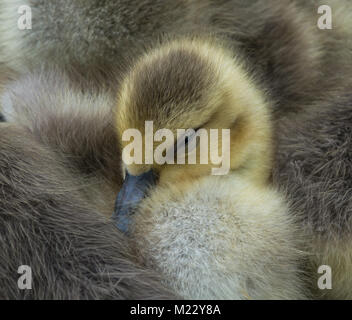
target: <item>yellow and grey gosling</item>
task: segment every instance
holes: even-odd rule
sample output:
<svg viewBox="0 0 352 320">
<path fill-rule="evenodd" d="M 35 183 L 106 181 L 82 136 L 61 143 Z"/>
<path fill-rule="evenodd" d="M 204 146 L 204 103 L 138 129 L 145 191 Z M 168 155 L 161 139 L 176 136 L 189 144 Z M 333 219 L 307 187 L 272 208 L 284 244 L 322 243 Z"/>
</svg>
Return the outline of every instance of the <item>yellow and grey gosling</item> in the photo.
<svg viewBox="0 0 352 320">
<path fill-rule="evenodd" d="M 122 189 L 123 194 L 127 190 L 129 181 L 144 177 L 150 172 L 156 173 L 160 178 L 154 187 L 149 188 L 149 196 L 140 201 L 128 230 L 141 257 L 162 274 L 168 285 L 184 298 L 197 299 L 305 299 L 306 295 L 300 263 L 305 257 L 301 250 L 301 240 L 297 226 L 283 197 L 270 186 L 269 179 L 272 163 L 272 125 L 269 113 L 270 102 L 262 91 L 254 85 L 243 64 L 229 53 L 222 45 L 211 39 L 196 38 L 171 41 L 149 52 L 138 60 L 121 85 L 116 106 L 116 127 L 122 148 L 129 143 L 121 140 L 124 130 L 131 128 L 139 129 L 143 133 L 145 129 L 145 121 L 153 121 L 155 130 L 165 128 L 174 131 L 178 128 L 230 129 L 230 172 L 223 176 L 211 176 L 211 164 L 143 164 L 123 164 L 128 179 Z M 131 199 L 122 197 L 118 203 L 117 219 L 130 204 Z"/>
</svg>

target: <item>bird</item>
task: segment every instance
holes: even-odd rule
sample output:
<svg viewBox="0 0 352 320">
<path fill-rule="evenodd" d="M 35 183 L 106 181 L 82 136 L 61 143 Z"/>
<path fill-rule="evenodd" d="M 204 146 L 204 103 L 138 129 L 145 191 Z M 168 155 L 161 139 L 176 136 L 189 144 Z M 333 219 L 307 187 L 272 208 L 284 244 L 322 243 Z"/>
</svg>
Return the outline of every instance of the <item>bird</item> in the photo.
<svg viewBox="0 0 352 320">
<path fill-rule="evenodd" d="M 149 265 L 163 274 L 167 284 L 185 299 L 303 299 L 307 297 L 304 287 L 304 273 L 299 264 L 306 257 L 302 248 L 297 225 L 283 196 L 270 185 L 269 179 L 272 166 L 273 141 L 272 136 L 273 124 L 270 113 L 270 100 L 263 90 L 256 86 L 242 61 L 236 59 L 224 45 L 210 38 L 185 38 L 164 43 L 138 59 L 122 83 L 117 98 L 115 115 L 116 129 L 122 151 L 129 143 L 122 139 L 125 131 L 133 128 L 145 135 L 146 121 L 152 121 L 156 130 L 165 128 L 173 132 L 178 128 L 197 128 L 204 131 L 230 129 L 229 173 L 220 175 L 212 175 L 211 161 L 202 165 L 201 157 L 197 156 L 197 164 L 141 163 L 126 163 L 127 153 L 122 152 L 122 160 L 126 178 L 118 196 L 114 218 L 120 230 L 129 234 L 137 250 Z M 165 150 L 175 147 L 176 143 L 172 141 L 164 146 Z M 194 145 L 199 154 L 204 145 L 200 142 Z M 192 138 L 188 138 L 187 145 L 191 144 Z M 159 143 L 150 146 L 155 150 Z M 187 151 L 187 157 L 195 150 Z M 145 153 L 148 146 L 143 142 Z M 221 143 L 225 143 L 224 139 L 219 138 Z"/>
<path fill-rule="evenodd" d="M 295 207 L 295 215 L 299 219 L 301 228 L 307 241 L 305 248 L 311 253 L 307 267 L 311 280 L 310 288 L 315 299 L 351 299 L 351 289 L 352 285 L 350 277 L 352 264 L 350 247 L 351 239 L 350 197 L 351 191 L 351 143 L 352 98 L 348 84 L 341 95 L 331 96 L 313 104 L 306 105 L 309 110 L 304 118 L 299 117 L 281 122 L 279 130 L 280 135 L 277 139 L 277 148 L 275 154 L 275 165 L 273 169 L 273 184 L 287 194 Z M 320 277 L 329 282 L 330 287 L 323 289 L 319 288 L 318 283 Z M 322 265 L 330 270 L 329 280 L 318 270 Z M 346 78 L 346 85 L 350 79 Z"/>
<path fill-rule="evenodd" d="M 254 0 L 246 2 L 241 0 L 206 1 L 202 0 L 187 1 L 157 0 L 130 0 L 108 1 L 88 0 L 82 3 L 65 0 L 42 1 L 24 0 L 3 0 L 0 4 L 0 20 L 4 22 L 0 27 L 0 70 L 11 78 L 17 77 L 39 67 L 44 63 L 56 64 L 63 68 L 70 65 L 77 73 L 94 82 L 96 88 L 110 83 L 111 79 L 106 76 L 108 70 L 117 66 L 124 72 L 131 57 L 134 58 L 166 37 L 201 34 L 212 34 L 228 42 L 233 52 L 244 55 L 249 61 L 256 76 L 262 75 L 261 81 L 267 85 L 276 101 L 274 112 L 279 117 L 284 116 L 288 113 L 301 111 L 300 104 L 314 99 L 318 96 L 341 87 L 344 82 L 337 74 L 343 74 L 350 69 L 348 61 L 348 41 L 341 42 L 341 38 L 348 39 L 350 35 L 351 21 L 349 14 L 351 6 L 348 0 L 310 1 L 295 0 L 269 1 Z M 329 5 L 332 13 L 333 28 L 329 30 L 320 30 L 316 24 L 321 16 L 318 12 L 321 5 Z M 19 27 L 21 21 L 30 20 L 28 27 Z"/>
<path fill-rule="evenodd" d="M 306 248 L 311 251 L 309 271 L 315 298 L 349 298 L 350 286 L 348 279 L 350 261 L 348 247 L 350 231 L 348 198 L 349 162 L 348 136 L 351 81 L 351 5 L 348 0 L 310 1 L 249 1 L 234 0 L 214 2 L 206 1 L 178 2 L 172 1 L 87 1 L 83 4 L 70 1 L 19 1 L 3 0 L 0 4 L 0 20 L 6 22 L 0 25 L 0 58 L 1 86 L 12 80 L 24 86 L 18 88 L 15 108 L 28 99 L 35 102 L 26 105 L 24 114 L 12 118 L 9 112 L 2 117 L 7 122 L 20 120 L 22 126 L 33 132 L 35 139 L 55 150 L 55 157 L 67 159 L 64 170 L 75 171 L 77 180 L 88 175 L 90 190 L 81 194 L 94 211 L 109 216 L 114 209 L 114 199 L 122 184 L 122 170 L 111 155 L 118 155 L 112 129 L 106 144 L 99 136 L 105 137 L 109 114 L 103 120 L 93 106 L 95 121 L 89 117 L 90 111 L 76 113 L 70 126 L 64 119 L 72 118 L 57 113 L 63 105 L 78 105 L 84 100 L 90 107 L 96 96 L 106 96 L 96 104 L 102 106 L 102 113 L 111 112 L 103 106 L 109 104 L 119 85 L 109 71 L 117 66 L 117 78 L 123 79 L 123 75 L 145 50 L 157 46 L 163 39 L 196 34 L 209 34 L 226 43 L 232 53 L 245 64 L 255 86 L 263 87 L 269 97 L 274 130 L 273 181 L 276 188 L 282 189 L 292 206 L 290 213 L 292 219 L 300 220 L 299 227 L 303 230 Z M 53 94 L 43 91 L 35 98 L 34 92 L 49 83 L 60 88 L 52 72 L 36 72 L 44 64 L 57 65 L 60 70 L 68 69 L 67 76 L 57 81 L 67 84 Z M 334 283 L 332 290 L 318 290 L 316 282 L 318 266 L 331 263 Z M 18 6 L 24 4 L 31 8 L 34 19 L 31 30 L 19 30 L 17 25 L 19 17 Z M 321 30 L 316 23 L 319 18 L 318 9 L 322 4 L 331 6 L 333 29 Z M 186 178 L 184 189 L 189 190 L 189 182 L 205 173 L 198 166 L 196 174 L 182 175 L 179 179 Z M 176 169 L 164 171 L 164 181 L 178 176 Z M 10 247 L 21 239 L 21 233 L 15 233 L 11 239 Z M 0 94 L 4 91 L 6 110 L 11 110 L 6 91 L 1 87 Z M 69 228 L 70 221 L 61 220 L 59 224 Z M 44 232 L 53 232 L 49 225 L 42 225 Z M 54 105 L 59 108 L 54 112 L 49 105 Z M 126 175 L 128 181 L 133 180 L 133 176 Z M 52 261 L 48 259 L 47 264 L 52 268 Z M 32 83 L 39 84 L 32 91 Z M 88 127 L 80 119 L 89 121 Z M 65 291 L 66 280 L 60 290 Z M 51 123 L 53 131 L 45 123 Z M 122 225 L 128 232 L 128 225 Z"/>
<path fill-rule="evenodd" d="M 83 94 L 60 69 L 29 74 L 7 85 L 0 100 L 6 121 L 0 123 L 0 247 L 0 299 L 51 299 L 55 300 L 118 299 L 180 299 L 177 295 L 162 282 L 161 276 L 141 262 L 134 254 L 129 239 L 112 224 L 110 218 L 116 195 L 122 182 L 121 170 L 118 166 L 120 157 L 115 131 L 109 120 L 111 116 L 109 107 L 114 101 L 107 92 L 96 95 Z M 17 271 L 24 264 L 32 269 L 32 290 L 19 289 L 18 282 L 21 275 Z M 100 105 L 100 110 L 92 111 Z"/>
</svg>

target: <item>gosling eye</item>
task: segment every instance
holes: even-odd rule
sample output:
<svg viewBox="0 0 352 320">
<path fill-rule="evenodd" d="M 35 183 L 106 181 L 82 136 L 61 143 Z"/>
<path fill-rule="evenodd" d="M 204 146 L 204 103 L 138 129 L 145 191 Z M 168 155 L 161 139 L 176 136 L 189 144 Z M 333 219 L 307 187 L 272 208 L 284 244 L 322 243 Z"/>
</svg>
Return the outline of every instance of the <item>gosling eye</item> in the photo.
<svg viewBox="0 0 352 320">
<path fill-rule="evenodd" d="M 187 129 L 183 135 L 177 140 L 174 147 L 175 153 L 175 155 L 179 154 L 180 155 L 184 154 L 186 152 L 185 147 L 188 146 L 187 151 L 190 152 L 194 150 L 197 146 L 198 145 L 197 136 L 197 131 L 201 128 L 199 127 L 196 129 Z"/>
</svg>

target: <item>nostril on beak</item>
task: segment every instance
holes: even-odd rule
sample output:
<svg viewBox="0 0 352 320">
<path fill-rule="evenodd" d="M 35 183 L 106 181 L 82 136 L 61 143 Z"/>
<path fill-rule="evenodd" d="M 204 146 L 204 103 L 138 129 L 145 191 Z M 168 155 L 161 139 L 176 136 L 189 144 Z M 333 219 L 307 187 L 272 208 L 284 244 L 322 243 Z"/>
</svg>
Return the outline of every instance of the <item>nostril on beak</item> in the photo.
<svg viewBox="0 0 352 320">
<path fill-rule="evenodd" d="M 128 233 L 128 228 L 131 222 L 132 216 L 135 210 L 138 206 L 140 202 L 144 199 L 150 189 L 155 185 L 157 181 L 157 177 L 153 170 L 149 170 L 149 171 L 137 176 L 133 176 L 126 171 L 126 174 L 124 182 L 117 196 L 115 204 L 115 209 L 112 217 L 114 222 L 118 229 L 125 233 Z"/>
</svg>

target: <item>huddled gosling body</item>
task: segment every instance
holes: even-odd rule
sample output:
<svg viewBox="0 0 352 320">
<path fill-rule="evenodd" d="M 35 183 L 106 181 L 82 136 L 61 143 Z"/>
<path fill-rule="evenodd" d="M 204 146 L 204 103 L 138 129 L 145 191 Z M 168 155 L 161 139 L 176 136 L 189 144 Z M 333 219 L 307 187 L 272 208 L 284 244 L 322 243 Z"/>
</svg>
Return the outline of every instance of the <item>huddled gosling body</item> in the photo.
<svg viewBox="0 0 352 320">
<path fill-rule="evenodd" d="M 278 123 L 278 157 L 275 178 L 277 185 L 287 189 L 297 210 L 291 213 L 296 218 L 302 218 L 302 227 L 306 232 L 307 247 L 317 256 L 311 259 L 315 290 L 317 268 L 325 263 L 333 268 L 333 290 L 318 290 L 317 297 L 351 298 L 350 270 L 352 263 L 350 250 L 351 224 L 349 219 L 350 167 L 349 145 L 351 74 L 351 2 L 347 0 L 272 0 L 184 1 L 162 0 L 90 0 L 82 1 L 60 0 L 0 0 L 0 69 L 0 93 L 10 78 L 22 75 L 45 64 L 69 68 L 70 78 L 83 77 L 88 81 L 83 85 L 87 94 L 71 95 L 77 84 L 60 79 L 54 85 L 59 87 L 55 95 L 44 82 L 53 80 L 53 76 L 45 77 L 40 85 L 30 75 L 17 92 L 14 107 L 21 102 L 27 104 L 23 114 L 21 109 L 14 119 L 11 115 L 11 106 L 5 98 L 3 119 L 19 121 L 42 143 L 54 149 L 56 154 L 68 161 L 67 170 L 78 172 L 76 176 L 81 182 L 83 175 L 90 187 L 84 193 L 85 201 L 89 200 L 90 208 L 106 215 L 111 215 L 115 194 L 121 185 L 115 136 L 109 125 L 111 115 L 104 106 L 112 104 L 105 93 L 96 101 L 90 94 L 112 84 L 111 69 L 123 70 L 144 46 L 153 46 L 156 39 L 198 33 L 212 34 L 228 43 L 232 52 L 244 57 L 257 81 L 267 87 L 270 95 L 275 101 L 273 114 Z M 152 69 L 149 75 L 157 80 L 151 85 L 144 69 L 153 62 L 145 56 L 140 62 L 140 74 L 136 65 L 127 81 L 131 88 L 122 88 L 119 105 L 131 106 L 141 100 L 136 109 L 146 111 L 143 106 L 150 100 L 150 120 L 161 116 L 161 126 L 167 126 L 162 122 L 170 117 L 153 105 L 160 98 L 172 102 L 170 109 L 182 104 L 203 109 L 193 115 L 181 108 L 177 115 L 184 114 L 184 119 L 177 117 L 185 127 L 231 127 L 236 136 L 231 138 L 231 172 L 247 181 L 251 175 L 253 189 L 262 182 L 266 189 L 271 162 L 270 122 L 244 118 L 231 125 L 227 123 L 234 115 L 225 111 L 208 116 L 215 122 L 206 123 L 203 101 L 217 101 L 214 108 L 223 110 L 217 102 L 222 101 L 224 106 L 229 106 L 236 96 L 232 93 L 222 95 L 216 84 L 227 77 L 219 78 L 212 68 L 207 69 L 208 79 L 196 71 L 198 63 L 189 63 L 182 54 L 178 64 L 180 82 L 185 84 L 181 91 L 172 82 L 168 87 L 168 75 L 161 70 L 165 65 Z M 208 183 L 210 193 L 216 177 L 208 177 L 212 166 L 200 165 L 153 166 L 160 176 L 157 190 L 167 193 L 170 188 L 163 189 L 162 183 L 180 189 L 179 202 L 195 191 L 195 183 Z M 328 5 L 332 12 L 332 29 L 320 29 L 317 22 L 322 16 L 317 9 L 322 5 Z M 23 5 L 30 7 L 32 15 L 32 29 L 21 30 L 17 25 L 22 14 L 17 10 Z M 263 102 L 263 96 L 253 100 L 253 85 L 248 83 L 239 92 L 248 107 L 257 105 L 254 100 Z M 231 62 L 226 74 L 240 70 L 246 84 L 248 77 L 238 60 L 224 59 Z M 5 244 L 10 248 L 21 241 L 21 229 L 16 229 L 11 241 Z M 141 166 L 129 166 L 128 171 L 137 174 L 149 169 Z M 267 107 L 258 110 L 258 118 L 267 119 Z M 165 57 L 165 46 L 148 54 L 153 54 Z M 70 229 L 71 220 L 61 219 L 58 228 L 63 225 Z M 247 135 L 252 122 L 254 128 L 261 124 L 261 129 Z M 26 162 L 20 161 L 20 172 L 28 172 Z M 163 94 L 151 95 L 158 87 L 166 89 Z M 55 264 L 44 258 L 39 258 L 55 269 Z M 132 90 L 139 82 L 144 90 Z M 66 105 L 72 105 L 68 112 L 60 112 L 62 106 L 67 111 Z M 43 230 L 52 231 L 53 226 L 45 225 Z M 28 227 L 28 236 L 37 239 Z M 170 74 L 176 75 L 175 68 L 169 68 Z M 82 105 L 78 113 L 70 110 Z M 50 162 L 45 163 L 54 170 L 55 166 Z M 67 279 L 59 289 L 64 291 Z M 213 47 L 218 55 L 224 52 Z M 144 114 L 139 119 L 143 127 Z M 135 125 L 133 117 L 128 125 Z M 254 143 L 247 143 L 252 135 Z M 210 53 L 214 62 L 214 49 Z M 261 140 L 256 135 L 263 132 Z M 7 150 L 3 159 L 9 158 Z M 216 91 L 221 97 L 212 96 Z M 238 81 L 234 89 L 243 83 Z M 230 82 L 224 79 L 225 87 Z M 180 126 L 174 123 L 171 128 Z"/>
<path fill-rule="evenodd" d="M 280 125 L 280 133 L 276 155 L 276 165 L 274 169 L 273 180 L 275 184 L 285 189 L 292 197 L 297 216 L 307 239 L 307 249 L 313 254 L 309 257 L 311 286 L 315 298 L 334 299 L 352 299 L 352 222 L 351 218 L 352 176 L 351 166 L 352 144 L 352 97 L 350 93 L 352 89 L 352 84 L 343 96 L 332 98 L 310 106 L 310 112 L 303 122 L 301 118 L 287 120 Z M 328 266 L 332 274 L 321 273 L 317 271 L 323 266 Z M 318 286 L 319 279 L 325 280 Z"/>
<path fill-rule="evenodd" d="M 238 0 L 215 1 L 209 0 L 109 0 L 105 1 L 95 0 L 76 1 L 68 0 L 0 0 L 0 85 L 4 71 L 13 74 L 23 74 L 33 67 L 40 67 L 43 63 L 58 64 L 62 67 L 70 66 L 87 78 L 94 80 L 97 74 L 106 74 L 106 70 L 117 64 L 123 67 L 126 61 L 140 52 L 140 47 L 153 45 L 157 39 L 176 35 L 213 34 L 228 41 L 234 52 L 243 54 L 254 67 L 255 73 L 260 73 L 277 101 L 274 109 L 280 116 L 291 112 L 303 111 L 301 104 L 307 101 L 315 101 L 316 97 L 329 92 L 333 94 L 343 86 L 345 80 L 351 69 L 348 57 L 351 46 L 347 41 L 340 41 L 351 37 L 351 4 L 349 0 L 252 0 L 248 1 Z M 321 29 L 316 25 L 321 15 L 317 9 L 322 5 L 327 5 L 332 9 L 333 29 Z M 95 81 L 95 86 L 110 82 L 109 77 L 103 77 L 99 81 Z"/>
<path fill-rule="evenodd" d="M 179 39 L 162 45 L 140 58 L 126 77 L 118 96 L 116 113 L 117 129 L 122 148 L 130 144 L 122 139 L 125 129 L 134 128 L 145 133 L 145 121 L 153 121 L 155 130 L 165 128 L 174 132 L 178 128 L 203 128 L 208 132 L 212 129 L 230 129 L 230 167 L 227 175 L 212 176 L 212 164 L 187 164 L 140 164 L 126 163 L 127 154 L 121 153 L 127 178 L 121 192 L 124 196 L 118 198 L 116 219 L 126 216 L 126 208 L 135 212 L 130 218 L 128 231 L 140 256 L 164 276 L 168 284 L 182 297 L 193 299 L 301 299 L 306 297 L 303 287 L 303 275 L 298 264 L 305 256 L 300 250 L 300 237 L 296 225 L 282 196 L 269 185 L 272 151 L 272 126 L 268 110 L 270 105 L 263 92 L 253 84 L 243 63 L 234 57 L 219 43 L 210 39 Z M 146 177 L 147 172 L 154 172 L 159 178 L 155 185 L 149 188 L 147 197 L 131 200 L 131 182 Z M 165 143 L 165 151 L 175 146 Z M 131 210 L 131 201 L 138 202 Z M 196 151 L 202 148 L 199 142 Z M 148 147 L 143 143 L 143 151 Z M 161 144 L 155 143 L 154 148 Z"/>
<path fill-rule="evenodd" d="M 131 229 L 136 241 L 136 246 L 148 263 L 163 275 L 167 282 L 180 296 L 190 299 L 305 299 L 304 275 L 300 270 L 299 263 L 304 259 L 304 255 L 299 249 L 299 231 L 294 221 L 288 214 L 289 210 L 284 200 L 277 192 L 266 186 L 260 187 L 235 174 L 223 177 L 206 177 L 194 182 L 188 191 L 184 194 L 182 184 L 171 184 L 165 188 L 158 187 L 142 203 L 135 216 Z"/>
<path fill-rule="evenodd" d="M 129 239 L 115 228 L 110 219 L 115 197 L 121 182 L 120 158 L 115 131 L 111 121 L 111 112 L 114 102 L 106 92 L 99 95 L 85 95 L 61 72 L 52 70 L 30 74 L 6 87 L 4 94 L 0 99 L 0 103 L 5 111 L 5 123 L 0 123 L 0 299 L 136 299 L 174 299 L 179 298 L 161 283 L 160 274 L 138 262 Z M 21 265 L 31 266 L 32 273 L 31 291 L 18 288 L 18 281 L 21 276 L 17 271 Z M 31 281 L 26 277 L 26 286 Z"/>
</svg>

